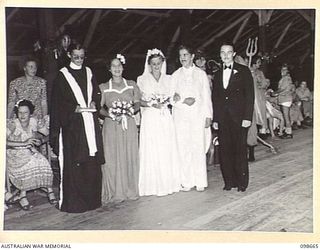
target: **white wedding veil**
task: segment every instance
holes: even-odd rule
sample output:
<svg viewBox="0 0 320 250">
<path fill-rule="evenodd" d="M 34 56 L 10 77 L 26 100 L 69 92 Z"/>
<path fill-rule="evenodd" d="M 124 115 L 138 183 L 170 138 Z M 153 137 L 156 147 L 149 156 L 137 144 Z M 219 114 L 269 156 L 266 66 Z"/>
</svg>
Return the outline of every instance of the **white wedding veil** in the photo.
<svg viewBox="0 0 320 250">
<path fill-rule="evenodd" d="M 166 70 L 167 66 L 165 57 L 161 50 L 155 48 L 151 50 L 149 49 L 147 52 L 147 53 L 145 61 L 145 65 L 143 75 L 151 74 L 151 72 L 150 65 L 148 63 L 149 57 L 153 55 L 158 55 L 162 56 L 164 60 L 162 66 L 161 70 L 161 74 L 164 75 L 166 74 Z"/>
</svg>

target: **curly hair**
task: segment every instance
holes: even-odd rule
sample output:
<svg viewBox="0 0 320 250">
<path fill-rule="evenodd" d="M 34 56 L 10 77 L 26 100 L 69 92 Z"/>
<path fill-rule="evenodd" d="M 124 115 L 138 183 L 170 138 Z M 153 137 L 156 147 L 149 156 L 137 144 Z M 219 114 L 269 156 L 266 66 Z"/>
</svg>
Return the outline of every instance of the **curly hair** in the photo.
<svg viewBox="0 0 320 250">
<path fill-rule="evenodd" d="M 17 117 L 18 115 L 18 111 L 19 107 L 25 106 L 29 108 L 30 114 L 33 114 L 35 107 L 32 103 L 31 101 L 24 99 L 20 100 L 19 100 L 14 107 L 14 112 L 16 115 Z"/>
</svg>

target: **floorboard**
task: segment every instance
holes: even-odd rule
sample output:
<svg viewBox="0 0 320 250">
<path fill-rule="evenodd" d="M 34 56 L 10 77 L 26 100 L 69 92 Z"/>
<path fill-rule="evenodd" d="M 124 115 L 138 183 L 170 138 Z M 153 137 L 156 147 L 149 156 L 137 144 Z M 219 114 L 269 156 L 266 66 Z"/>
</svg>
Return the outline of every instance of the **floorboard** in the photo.
<svg viewBox="0 0 320 250">
<path fill-rule="evenodd" d="M 12 206 L 4 214 L 4 230 L 11 230 L 199 230 L 222 231 L 252 231 L 275 232 L 304 232 L 309 233 L 313 232 L 313 170 L 312 166 L 313 156 L 313 129 L 296 130 L 293 139 L 279 140 L 271 142 L 279 149 L 279 154 L 272 154 L 269 149 L 261 145 L 256 147 L 256 161 L 250 164 L 250 177 L 249 186 L 246 192 L 240 193 L 234 189 L 228 192 L 222 190 L 223 182 L 219 166 L 208 166 L 208 176 L 209 186 L 205 192 L 190 191 L 177 193 L 163 197 L 142 197 L 136 201 L 127 201 L 117 204 L 113 204 L 81 214 L 69 214 L 60 212 L 48 203 L 45 195 L 37 191 L 28 193 L 30 200 L 34 205 L 30 211 L 23 211 L 17 206 Z"/>
</svg>

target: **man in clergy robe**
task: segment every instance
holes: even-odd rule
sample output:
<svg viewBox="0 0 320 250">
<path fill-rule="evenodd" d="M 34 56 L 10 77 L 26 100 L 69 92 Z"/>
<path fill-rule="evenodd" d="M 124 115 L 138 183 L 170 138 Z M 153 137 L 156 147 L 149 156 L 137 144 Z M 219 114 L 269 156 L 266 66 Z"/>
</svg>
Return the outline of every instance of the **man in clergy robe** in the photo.
<svg viewBox="0 0 320 250">
<path fill-rule="evenodd" d="M 79 213 L 95 209 L 101 206 L 101 183 L 102 179 L 101 166 L 104 162 L 101 131 L 99 127 L 97 110 L 100 110 L 100 96 L 99 89 L 92 74 L 90 68 L 84 66 L 85 51 L 80 44 L 75 44 L 70 46 L 69 51 L 71 61 L 69 65 L 60 69 L 53 88 L 51 109 L 50 126 L 50 143 L 54 152 L 58 155 L 61 172 L 60 197 L 59 210 L 71 213 Z"/>
<path fill-rule="evenodd" d="M 244 192 L 248 186 L 249 176 L 247 154 L 247 137 L 248 129 L 251 125 L 253 113 L 254 101 L 254 88 L 252 76 L 248 67 L 239 64 L 234 62 L 235 51 L 233 43 L 223 43 L 220 49 L 220 56 L 223 63 L 222 67 L 215 75 L 213 86 L 213 108 L 214 112 L 213 119 L 213 128 L 218 130 L 218 135 L 220 148 L 220 158 L 221 169 L 225 185 L 223 190 L 229 191 L 233 188 L 238 188 L 238 191 Z"/>
<path fill-rule="evenodd" d="M 195 186 L 197 191 L 204 191 L 208 184 L 207 178 L 206 157 L 206 153 L 208 149 L 208 138 L 211 134 L 210 128 L 212 120 L 212 112 L 211 91 L 208 77 L 204 71 L 193 64 L 193 60 L 195 55 L 192 48 L 188 46 L 181 45 L 179 48 L 179 59 L 182 66 L 172 74 L 171 83 L 173 90 L 175 103 L 173 106 L 173 116 L 176 133 L 177 142 L 181 168 L 181 191 L 189 191 Z"/>
</svg>

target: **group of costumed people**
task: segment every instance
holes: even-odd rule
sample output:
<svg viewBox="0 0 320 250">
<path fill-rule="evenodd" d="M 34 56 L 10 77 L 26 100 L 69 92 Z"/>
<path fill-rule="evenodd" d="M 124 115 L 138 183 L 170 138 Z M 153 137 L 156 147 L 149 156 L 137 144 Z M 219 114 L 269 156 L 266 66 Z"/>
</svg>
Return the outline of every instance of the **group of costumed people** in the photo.
<svg viewBox="0 0 320 250">
<path fill-rule="evenodd" d="M 256 68 L 251 69 L 257 73 L 251 73 L 249 68 L 234 61 L 236 53 L 232 44 L 224 43 L 220 48 L 220 55 L 223 65 L 216 73 L 211 89 L 210 80 L 206 72 L 193 64 L 195 53 L 189 46 L 179 46 L 179 58 L 182 66 L 171 75 L 166 75 L 166 58 L 160 49 L 148 50 L 143 74 L 137 78 L 137 82 L 123 78 L 123 73 L 126 60 L 123 55 L 117 54 L 108 61 L 108 69 L 112 76 L 107 82 L 98 85 L 94 75 L 89 67 L 84 65 L 85 51 L 81 44 L 74 43 L 68 47 L 70 62 L 59 70 L 53 85 L 50 103 L 50 120 L 46 100 L 45 80 L 35 77 L 37 66 L 34 61 L 27 61 L 24 67 L 25 77 L 19 78 L 10 83 L 9 94 L 7 136 L 7 168 L 8 182 L 12 183 L 18 192 L 12 195 L 8 189 L 5 197 L 8 204 L 18 202 L 24 211 L 30 209 L 26 191 L 41 188 L 47 193 L 49 202 L 56 205 L 62 211 L 70 213 L 80 213 L 98 208 L 103 205 L 129 200 L 135 200 L 142 196 L 153 195 L 162 196 L 181 191 L 189 191 L 193 188 L 200 192 L 208 188 L 206 154 L 212 141 L 211 126 L 218 131 L 220 150 L 220 164 L 226 191 L 236 188 L 243 193 L 248 186 L 249 178 L 247 151 L 248 130 L 257 123 L 265 124 L 267 114 L 256 108 L 259 97 L 264 101 L 264 95 L 255 89 L 255 82 L 261 82 L 261 89 L 265 89 L 268 84 Z M 49 140 L 54 154 L 58 156 L 61 174 L 61 179 L 59 199 L 56 199 L 52 186 L 53 173 L 49 163 L 39 151 L 39 146 Z M 141 115 L 140 132 L 138 133 L 136 118 L 140 110 Z M 102 130 L 99 123 L 99 117 L 103 120 Z"/>
<path fill-rule="evenodd" d="M 25 192 L 41 187 L 46 189 L 50 203 L 55 203 L 62 212 L 79 213 L 98 208 L 103 204 L 131 199 L 135 200 L 144 195 L 167 195 L 182 190 L 187 191 L 194 187 L 201 192 L 207 187 L 206 152 L 210 143 L 210 127 L 212 119 L 212 108 L 210 86 L 207 74 L 193 64 L 194 53 L 186 46 L 179 49 L 182 67 L 171 76 L 167 75 L 165 57 L 159 49 L 148 50 L 144 73 L 138 78 L 137 83 L 122 77 L 125 63 L 125 57 L 118 54 L 108 62 L 108 69 L 112 76 L 110 80 L 98 86 L 90 68 L 83 65 L 85 54 L 84 48 L 79 44 L 70 45 L 70 64 L 60 69 L 53 86 L 50 105 L 50 122 L 43 127 L 51 129 L 45 135 L 47 139 L 49 133 L 50 144 L 54 153 L 58 156 L 61 171 L 60 200 L 55 199 L 52 189 L 52 171 L 49 167 L 47 178 L 51 180 L 49 183 L 42 182 L 36 177 L 28 181 L 37 184 L 24 187 L 16 185 L 12 173 L 17 164 L 10 164 L 17 160 L 9 155 L 10 150 L 18 154 L 22 149 L 31 155 L 24 157 L 25 161 L 38 167 L 37 171 L 32 169 L 28 170 L 25 163 L 24 175 L 43 176 L 44 166 L 50 166 L 44 155 L 41 159 L 30 161 L 36 151 L 40 155 L 36 148 L 44 141 L 33 137 L 39 126 L 32 126 L 34 120 L 38 125 L 45 115 L 35 116 L 31 107 L 35 101 L 30 95 L 19 96 L 20 100 L 15 104 L 16 116 L 13 118 L 8 105 L 9 120 L 22 125 L 24 117 L 23 112 L 27 113 L 24 126 L 32 128 L 28 138 L 13 136 L 18 132 L 9 125 L 7 129 L 7 144 L 10 148 L 7 152 L 8 181 L 12 183 L 19 192 L 7 201 L 18 202 L 25 211 L 31 208 Z M 135 116 L 141 108 L 141 128 L 138 134 Z M 25 74 L 34 80 L 35 74 L 29 75 L 29 62 L 24 66 Z M 104 117 L 102 131 L 99 125 L 98 116 Z M 16 95 L 16 84 L 10 83 L 10 87 Z M 26 145 L 12 145 L 11 140 Z M 24 181 L 25 176 L 16 176 Z M 39 86 L 38 92 L 45 94 Z M 25 80 L 25 85 L 32 81 Z M 36 63 L 31 63 L 36 69 Z"/>
</svg>

